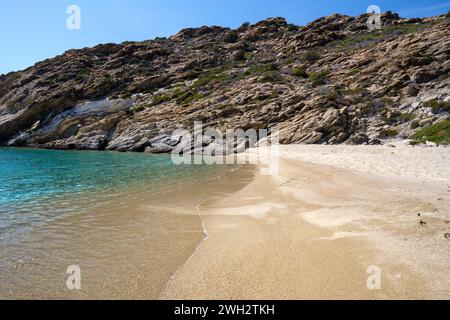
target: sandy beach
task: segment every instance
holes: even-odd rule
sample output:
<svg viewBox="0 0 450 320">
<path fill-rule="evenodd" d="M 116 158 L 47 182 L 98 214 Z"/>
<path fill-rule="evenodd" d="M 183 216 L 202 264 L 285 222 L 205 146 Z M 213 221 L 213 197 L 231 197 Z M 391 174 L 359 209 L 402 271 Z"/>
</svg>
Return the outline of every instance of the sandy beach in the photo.
<svg viewBox="0 0 450 320">
<path fill-rule="evenodd" d="M 450 239 L 450 148 L 430 148 L 403 146 L 281 146 L 280 170 L 273 176 L 263 176 L 257 168 L 253 179 L 239 191 L 210 197 L 197 206 L 205 236 L 189 259 L 178 269 L 159 296 L 160 299 L 433 299 L 450 299 L 450 279 L 448 275 Z M 368 288 L 368 279 L 374 270 L 380 270 L 380 286 Z M 267 163 L 273 160 L 267 155 L 263 157 Z"/>
<path fill-rule="evenodd" d="M 222 175 L 206 174 L 204 179 L 158 193 L 149 192 L 141 185 L 125 188 L 106 203 L 98 203 L 99 195 L 93 195 L 82 214 L 63 216 L 36 228 L 2 247 L 0 298 L 43 299 L 395 299 L 450 299 L 450 279 L 448 275 L 450 239 L 450 148 L 409 147 L 400 145 L 396 147 L 382 146 L 316 146 L 296 145 L 280 147 L 279 170 L 272 175 L 264 175 L 263 170 L 276 159 L 265 149 L 258 149 L 262 161 L 257 165 L 231 166 L 218 171 Z M 78 263 L 82 269 L 82 290 L 72 291 L 66 289 L 66 267 Z M 367 288 L 374 271 L 379 272 L 379 286 Z M 255 149 L 247 153 L 255 155 Z"/>
<path fill-rule="evenodd" d="M 92 193 L 89 198 L 74 200 L 84 206 L 77 214 L 63 215 L 34 228 L 8 242 L 1 242 L 0 259 L 0 299 L 157 299 L 176 272 L 192 255 L 205 236 L 197 208 L 198 204 L 212 197 L 236 193 L 253 179 L 254 171 L 253 166 L 246 166 L 238 170 L 231 168 L 221 168 L 210 173 L 199 171 L 194 180 L 179 179 L 185 182 L 166 186 L 159 184 L 157 190 L 147 185 L 123 186 L 115 193 L 111 190 L 104 191 L 112 196 L 106 201 L 101 201 L 101 192 Z M 66 286 L 66 268 L 71 265 L 80 265 L 82 277 L 81 290 L 68 290 Z M 67 204 L 65 199 L 62 208 Z"/>
</svg>

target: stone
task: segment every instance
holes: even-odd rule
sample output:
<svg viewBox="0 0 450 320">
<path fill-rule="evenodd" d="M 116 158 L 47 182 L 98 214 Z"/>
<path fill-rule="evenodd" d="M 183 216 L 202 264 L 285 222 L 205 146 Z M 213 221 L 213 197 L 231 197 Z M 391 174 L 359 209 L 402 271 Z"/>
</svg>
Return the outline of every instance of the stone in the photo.
<svg viewBox="0 0 450 320">
<path fill-rule="evenodd" d="M 145 152 L 150 153 L 159 154 L 173 152 L 171 151 L 175 148 L 171 146 L 163 143 L 155 143 L 145 149 Z"/>
</svg>

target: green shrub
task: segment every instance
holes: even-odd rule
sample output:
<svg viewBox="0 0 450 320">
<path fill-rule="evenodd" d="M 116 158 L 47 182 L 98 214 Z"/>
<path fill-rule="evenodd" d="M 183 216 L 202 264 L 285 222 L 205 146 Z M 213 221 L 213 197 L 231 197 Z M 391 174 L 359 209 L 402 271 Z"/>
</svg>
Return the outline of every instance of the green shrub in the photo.
<svg viewBox="0 0 450 320">
<path fill-rule="evenodd" d="M 303 54 L 303 60 L 309 62 L 309 63 L 313 63 L 317 62 L 320 58 L 320 54 L 318 52 L 314 51 L 307 51 L 307 52 Z"/>
<path fill-rule="evenodd" d="M 265 72 L 259 81 L 263 83 L 269 82 L 274 83 L 278 83 L 283 82 L 283 79 L 281 75 L 276 72 L 272 71 L 267 71 L 269 72 Z"/>
<path fill-rule="evenodd" d="M 410 127 L 411 129 L 415 129 L 419 127 L 419 122 L 418 120 L 414 120 L 413 122 L 412 120 Z"/>
<path fill-rule="evenodd" d="M 284 49 L 284 53 L 287 55 L 291 55 L 295 53 L 296 49 L 295 46 L 291 45 L 292 46 L 289 46 Z M 291 58 L 290 56 L 289 60 L 293 60 L 292 56 Z"/>
<path fill-rule="evenodd" d="M 260 65 L 252 66 L 248 69 L 247 74 L 262 74 L 266 72 L 276 71 L 280 68 L 279 67 L 276 63 L 272 62 L 273 63 L 268 63 Z"/>
<path fill-rule="evenodd" d="M 359 73 L 362 69 L 361 67 L 358 67 L 354 68 L 347 73 L 348 76 L 353 76 Z"/>
<path fill-rule="evenodd" d="M 80 82 L 84 81 L 85 77 L 85 76 L 89 75 L 90 71 L 90 69 L 88 68 L 84 68 L 80 70 L 76 73 L 75 80 L 76 82 Z"/>
<path fill-rule="evenodd" d="M 416 115 L 412 113 L 402 113 L 398 118 L 400 122 L 404 123 L 414 120 L 416 117 Z"/>
<path fill-rule="evenodd" d="M 423 106 L 427 108 L 431 108 L 431 109 L 434 114 L 438 114 L 442 112 L 446 112 L 450 111 L 450 102 L 447 102 L 435 100 L 431 100 L 424 103 Z"/>
<path fill-rule="evenodd" d="M 121 99 L 128 99 L 132 97 L 133 93 L 128 91 L 125 91 L 121 93 L 120 96 Z"/>
<path fill-rule="evenodd" d="M 394 104 L 394 100 L 392 98 L 388 97 L 384 97 L 382 100 L 385 105 L 392 106 Z"/>
<path fill-rule="evenodd" d="M 153 98 L 153 103 L 154 105 L 158 105 L 165 102 L 169 101 L 171 99 L 167 96 L 163 95 L 155 95 Z"/>
<path fill-rule="evenodd" d="M 317 86 L 326 84 L 326 80 L 329 73 L 328 71 L 320 71 L 322 72 L 317 72 L 310 74 L 309 78 L 312 82 L 314 86 Z"/>
<path fill-rule="evenodd" d="M 296 31 L 300 29 L 300 28 L 301 27 L 294 24 L 290 23 L 287 25 L 288 31 Z"/>
<path fill-rule="evenodd" d="M 74 80 L 79 83 L 79 82 L 83 82 L 84 80 L 84 76 L 80 74 L 77 74 Z"/>
<path fill-rule="evenodd" d="M 410 136 L 410 139 L 415 140 L 416 143 L 424 143 L 428 141 L 434 142 L 438 144 L 450 144 L 450 117 L 438 123 L 433 125 L 431 125 L 423 129 L 422 129 Z"/>
<path fill-rule="evenodd" d="M 327 101 L 327 102 L 321 105 L 320 104 L 320 109 L 326 110 L 327 109 L 337 108 L 337 106 L 335 102 L 331 101 Z"/>
<path fill-rule="evenodd" d="M 378 112 L 382 117 L 385 123 L 389 124 L 400 123 L 405 123 L 414 120 L 416 117 L 416 115 L 412 113 L 403 113 L 393 110 L 391 110 L 387 108 L 384 108 L 378 111 Z"/>
<path fill-rule="evenodd" d="M 196 100 L 202 99 L 204 96 L 201 94 L 197 92 L 187 91 L 183 91 L 185 92 L 180 92 L 176 94 L 176 100 L 177 104 L 182 105 L 180 106 L 185 106 Z"/>
<path fill-rule="evenodd" d="M 297 66 L 299 67 L 295 67 L 292 72 L 294 76 L 299 77 L 307 78 L 308 76 L 307 72 L 306 71 L 306 67 L 304 66 Z"/>
<path fill-rule="evenodd" d="M 377 112 L 382 116 L 384 122 L 388 124 L 401 123 L 403 123 L 411 121 L 415 119 L 416 115 L 413 113 L 406 112 L 402 113 L 397 111 L 386 108 L 382 109 Z"/>
<path fill-rule="evenodd" d="M 393 111 L 392 111 L 388 108 L 384 108 L 377 110 L 377 112 L 383 120 L 384 123 L 387 124 L 392 124 L 396 122 L 397 118 L 400 114 L 399 112 Z"/>
<path fill-rule="evenodd" d="M 146 109 L 146 106 L 144 105 L 138 105 L 136 106 L 135 106 L 131 108 L 130 107 L 130 111 L 134 114 L 134 113 L 138 113 Z"/>
<path fill-rule="evenodd" d="M 222 74 L 220 74 L 208 73 L 208 74 L 201 76 L 198 80 L 194 82 L 193 87 L 196 88 L 202 87 L 213 82 L 222 82 L 226 80 L 227 79 L 226 75 Z"/>
<path fill-rule="evenodd" d="M 236 43 L 239 39 L 239 35 L 237 31 L 233 30 L 232 30 L 225 36 L 224 41 L 224 42 L 229 43 Z"/>
<path fill-rule="evenodd" d="M 447 17 L 445 18 L 450 18 L 450 11 L 448 11 L 448 12 L 445 16 Z"/>
<path fill-rule="evenodd" d="M 244 22 L 240 27 L 239 29 L 242 30 L 247 30 L 250 26 L 250 22 Z"/>
</svg>

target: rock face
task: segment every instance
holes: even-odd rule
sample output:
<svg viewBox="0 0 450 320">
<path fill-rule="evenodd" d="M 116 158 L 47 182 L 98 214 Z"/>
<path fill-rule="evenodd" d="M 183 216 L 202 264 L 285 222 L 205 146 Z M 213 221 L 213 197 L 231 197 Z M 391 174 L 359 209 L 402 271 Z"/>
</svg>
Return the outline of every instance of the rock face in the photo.
<svg viewBox="0 0 450 320">
<path fill-rule="evenodd" d="M 403 19 L 392 13 L 382 15 L 383 29 L 371 32 L 366 25 L 367 15 L 355 17 L 335 15 L 319 19 L 304 27 L 289 24 L 282 18 L 267 19 L 253 25 L 245 24 L 236 30 L 218 27 L 206 27 L 182 30 L 171 38 L 118 44 L 102 44 L 90 49 L 72 50 L 22 71 L 0 76 L 0 145 L 64 149 L 110 150 L 163 153 L 172 151 L 182 140 L 171 137 L 176 129 L 191 129 L 195 121 L 202 121 L 205 129 L 213 127 L 223 131 L 230 128 L 255 129 L 279 127 L 281 143 L 332 144 L 377 144 L 394 137 L 407 138 L 415 131 L 448 117 L 449 107 L 431 108 L 429 102 L 444 103 L 450 101 L 450 18 L 443 16 L 421 19 Z M 242 139 L 225 149 L 235 151 L 246 147 L 248 143 Z M 211 141 L 201 143 L 204 147 L 217 142 Z"/>
</svg>

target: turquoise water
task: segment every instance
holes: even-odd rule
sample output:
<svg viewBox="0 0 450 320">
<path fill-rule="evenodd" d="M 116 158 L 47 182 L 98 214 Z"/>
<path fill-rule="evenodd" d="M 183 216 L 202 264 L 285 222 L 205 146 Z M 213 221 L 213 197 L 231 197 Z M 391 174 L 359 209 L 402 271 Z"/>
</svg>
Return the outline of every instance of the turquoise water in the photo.
<svg viewBox="0 0 450 320">
<path fill-rule="evenodd" d="M 205 236 L 198 208 L 200 204 L 244 187 L 251 174 L 232 166 L 173 165 L 170 156 L 132 153 L 38 150 L 22 148 L 0 148 L 0 299 L 33 299 L 37 298 L 58 299 L 142 299 L 157 298 L 173 275 L 189 258 Z M 82 290 L 66 290 L 67 266 L 78 265 L 82 270 Z"/>
<path fill-rule="evenodd" d="M 158 192 L 166 188 L 171 188 L 216 174 L 225 168 L 198 166 L 177 166 L 172 164 L 170 156 L 129 153 L 43 150 L 7 148 L 0 148 L 0 240 L 42 224 L 65 215 L 76 214 L 82 214 L 87 207 L 98 206 L 117 201 L 126 189 L 136 187 L 132 193 L 127 195 L 127 200 L 141 199 L 150 193 Z"/>
</svg>

